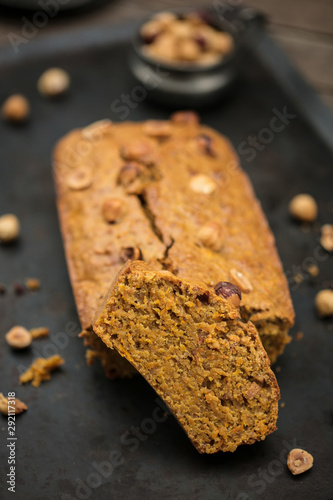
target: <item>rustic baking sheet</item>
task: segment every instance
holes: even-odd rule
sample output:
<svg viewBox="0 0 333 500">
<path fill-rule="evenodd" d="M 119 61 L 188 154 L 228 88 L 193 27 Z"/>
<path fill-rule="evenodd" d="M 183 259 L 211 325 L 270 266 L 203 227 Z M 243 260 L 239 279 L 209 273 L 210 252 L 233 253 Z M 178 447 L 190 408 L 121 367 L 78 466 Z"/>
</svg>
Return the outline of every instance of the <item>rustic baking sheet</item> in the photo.
<svg viewBox="0 0 333 500">
<path fill-rule="evenodd" d="M 0 53 L 0 102 L 13 92 L 24 92 L 32 103 L 32 114 L 29 124 L 17 128 L 0 122 L 0 213 L 15 212 L 22 222 L 22 236 L 18 244 L 0 248 L 0 281 L 8 286 L 7 294 L 0 296 L 0 392 L 13 391 L 30 406 L 28 412 L 17 419 L 16 472 L 16 499 L 23 499 L 163 499 L 223 500 L 270 499 L 274 500 L 301 499 L 329 500 L 333 498 L 333 418 L 332 363 L 333 339 L 332 320 L 321 321 L 316 318 L 313 304 L 316 291 L 333 283 L 333 261 L 319 247 L 319 225 L 303 229 L 289 220 L 287 206 L 292 196 L 300 192 L 310 192 L 318 202 L 320 223 L 333 222 L 333 167 L 330 137 L 331 117 L 268 38 L 263 37 L 260 48 L 249 57 L 240 80 L 226 100 L 213 108 L 201 110 L 202 121 L 225 133 L 239 150 L 243 167 L 249 173 L 274 233 L 285 270 L 290 281 L 296 313 L 296 324 L 292 332 L 294 339 L 275 366 L 282 395 L 277 431 L 263 442 L 241 447 L 234 454 L 198 455 L 173 417 L 164 412 L 155 393 L 140 376 L 130 380 L 107 381 L 98 363 L 89 369 L 85 363 L 83 342 L 75 337 L 79 324 L 66 267 L 57 218 L 50 160 L 51 150 L 56 141 L 68 131 L 104 117 L 117 121 L 122 118 L 115 102 L 124 94 L 131 94 L 133 87 L 126 61 L 128 38 L 134 25 L 76 33 L 68 37 L 32 41 L 17 56 L 9 51 Z M 38 389 L 18 384 L 19 371 L 39 355 L 49 356 L 60 353 L 66 360 L 64 367 Z M 40 99 L 36 89 L 37 78 L 48 66 L 60 66 L 71 72 L 72 89 L 66 98 L 56 102 Z M 29 327 L 50 326 L 51 338 L 34 342 L 33 349 L 13 354 L 5 343 L 4 334 L 14 323 Z M 294 478 L 286 468 L 286 457 L 290 447 L 307 449 L 315 457 L 313 470 Z M 1 498 L 7 498 L 7 418 L 0 417 Z M 127 119 L 167 118 L 169 112 L 144 100 L 128 111 Z M 11 286 L 27 277 L 39 277 L 43 283 L 40 292 L 15 295 Z M 316 263 L 320 269 L 319 277 L 311 278 L 305 270 L 309 263 Z M 279 132 L 272 132 L 272 119 L 283 114 Z M 254 136 L 261 137 L 260 147 L 248 145 Z M 299 285 L 291 278 L 297 272 L 304 276 Z M 296 340 L 296 332 L 303 332 L 302 340 Z"/>
</svg>

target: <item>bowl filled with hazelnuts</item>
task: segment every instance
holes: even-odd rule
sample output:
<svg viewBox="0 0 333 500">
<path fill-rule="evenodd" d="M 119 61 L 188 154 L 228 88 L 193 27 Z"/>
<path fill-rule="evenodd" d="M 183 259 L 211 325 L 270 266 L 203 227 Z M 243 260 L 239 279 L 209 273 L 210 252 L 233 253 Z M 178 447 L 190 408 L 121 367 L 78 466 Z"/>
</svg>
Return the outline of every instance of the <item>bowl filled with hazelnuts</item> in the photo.
<svg viewBox="0 0 333 500">
<path fill-rule="evenodd" d="M 131 71 L 137 82 L 149 89 L 148 96 L 154 100 L 169 107 L 187 107 L 198 108 L 215 102 L 222 97 L 240 72 L 246 54 L 258 38 L 264 24 L 264 17 L 252 8 L 242 8 L 222 9 L 219 3 L 219 8 L 180 12 L 175 10 L 166 12 L 158 12 L 140 24 L 133 39 L 129 59 Z"/>
</svg>

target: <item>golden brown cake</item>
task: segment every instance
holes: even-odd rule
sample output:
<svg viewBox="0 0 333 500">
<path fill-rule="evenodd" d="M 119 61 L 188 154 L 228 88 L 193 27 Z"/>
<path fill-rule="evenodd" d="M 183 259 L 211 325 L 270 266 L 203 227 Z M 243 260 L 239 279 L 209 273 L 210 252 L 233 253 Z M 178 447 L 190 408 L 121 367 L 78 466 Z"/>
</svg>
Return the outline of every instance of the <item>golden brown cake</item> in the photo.
<svg viewBox="0 0 333 500">
<path fill-rule="evenodd" d="M 113 278 L 128 259 L 142 259 L 154 270 L 169 270 L 181 278 L 194 279 L 198 285 L 212 289 L 219 280 L 236 283 L 243 291 L 241 313 L 244 320 L 251 320 L 257 328 L 270 359 L 274 361 L 289 340 L 288 331 L 293 324 L 294 314 L 287 284 L 275 246 L 274 239 L 248 178 L 239 166 L 238 159 L 228 140 L 210 128 L 199 124 L 197 115 L 190 112 L 178 112 L 168 121 L 149 121 L 142 123 L 112 123 L 106 120 L 70 133 L 59 142 L 55 150 L 54 167 L 58 209 L 70 276 L 86 343 L 90 345 L 111 376 L 127 376 L 133 373 L 132 367 L 95 337 L 91 328 L 92 320 Z"/>
<path fill-rule="evenodd" d="M 238 288 L 228 283 L 219 283 L 215 291 L 198 285 L 194 282 L 177 277 L 169 271 L 152 271 L 144 262 L 136 261 L 127 264 L 115 279 L 96 318 L 94 330 L 110 349 L 115 349 L 141 373 L 166 403 L 179 421 L 198 451 L 202 453 L 213 453 L 220 450 L 233 452 L 240 444 L 249 444 L 262 439 L 275 430 L 278 410 L 279 389 L 268 358 L 255 328 L 251 322 L 244 322 L 240 319 L 239 308 L 234 305 L 241 294 Z M 236 301 L 231 300 L 235 295 Z"/>
</svg>

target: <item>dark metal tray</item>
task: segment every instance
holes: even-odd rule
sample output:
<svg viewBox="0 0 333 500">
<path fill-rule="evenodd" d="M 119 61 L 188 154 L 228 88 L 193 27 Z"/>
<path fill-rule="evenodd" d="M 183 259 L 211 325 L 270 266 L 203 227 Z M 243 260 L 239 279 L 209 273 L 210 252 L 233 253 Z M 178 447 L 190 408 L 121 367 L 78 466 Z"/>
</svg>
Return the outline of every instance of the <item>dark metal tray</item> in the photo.
<svg viewBox="0 0 333 500">
<path fill-rule="evenodd" d="M 85 363 L 83 342 L 75 337 L 79 324 L 67 272 L 57 218 L 50 160 L 51 150 L 57 139 L 71 129 L 105 117 L 118 121 L 121 117 L 114 104 L 124 94 L 130 94 L 133 86 L 126 63 L 127 40 L 135 28 L 131 25 L 78 33 L 56 38 L 32 41 L 16 56 L 10 50 L 0 53 L 0 102 L 13 92 L 24 92 L 32 103 L 32 116 L 28 126 L 12 127 L 0 122 L 0 213 L 15 212 L 22 222 L 22 235 L 19 244 L 0 248 L 0 281 L 9 287 L 7 294 L 0 297 L 1 348 L 0 353 L 0 392 L 13 391 L 30 406 L 28 412 L 17 419 L 16 478 L 16 499 L 23 499 L 159 499 L 227 500 L 266 499 L 278 500 L 301 499 L 333 499 L 333 432 L 332 363 L 333 341 L 332 321 L 318 321 L 314 309 L 314 293 L 333 282 L 332 259 L 320 249 L 318 225 L 305 232 L 288 218 L 287 205 L 292 196 L 300 192 L 309 192 L 318 200 L 320 223 L 333 222 L 332 117 L 269 39 L 264 36 L 259 47 L 249 58 L 240 80 L 226 100 L 213 108 L 201 110 L 202 121 L 225 133 L 239 150 L 244 169 L 249 173 L 275 235 L 279 251 L 291 285 L 296 314 L 294 333 L 303 331 L 303 340 L 293 340 L 275 366 L 282 395 L 278 430 L 263 442 L 241 447 L 234 454 L 198 455 L 171 414 L 164 417 L 155 393 L 140 376 L 132 380 L 107 381 L 98 363 L 89 369 Z M 64 367 L 38 389 L 18 385 L 19 369 L 30 364 L 37 355 L 47 356 L 60 353 L 66 360 Z M 60 65 L 72 75 L 72 88 L 67 98 L 55 102 L 41 99 L 36 89 L 37 78 L 46 67 Z M 4 341 L 4 333 L 15 323 L 30 327 L 46 325 L 51 328 L 51 338 L 34 342 L 32 349 L 21 353 L 12 353 Z M 304 448 L 314 455 L 314 468 L 300 477 L 293 477 L 286 467 L 286 456 L 291 447 Z M 168 111 L 150 104 L 146 99 L 129 111 L 128 120 L 168 117 Z M 1 417 L 1 498 L 9 498 L 7 487 L 7 429 L 5 417 Z M 13 293 L 12 284 L 30 276 L 42 278 L 42 290 L 18 296 Z M 270 133 L 272 118 L 285 109 L 293 115 L 279 132 Z M 263 142 L 252 160 L 247 144 L 249 136 L 260 136 Z M 317 278 L 310 278 L 305 267 L 315 260 L 321 271 Z M 291 279 L 297 268 L 305 277 L 299 286 Z"/>
</svg>

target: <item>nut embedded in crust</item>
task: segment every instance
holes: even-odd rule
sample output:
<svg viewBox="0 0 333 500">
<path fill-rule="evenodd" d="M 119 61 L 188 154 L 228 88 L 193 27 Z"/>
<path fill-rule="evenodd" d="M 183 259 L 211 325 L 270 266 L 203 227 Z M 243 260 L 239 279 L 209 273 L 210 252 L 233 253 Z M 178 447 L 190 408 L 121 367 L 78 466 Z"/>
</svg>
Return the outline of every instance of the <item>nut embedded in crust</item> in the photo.
<svg viewBox="0 0 333 500">
<path fill-rule="evenodd" d="M 209 222 L 211 223 L 206 224 L 200 228 L 197 235 L 198 241 L 202 245 L 212 250 L 217 252 L 221 250 L 224 241 L 221 227 L 218 223 L 214 222 Z"/>
<path fill-rule="evenodd" d="M 75 190 L 84 190 L 88 188 L 92 185 L 93 180 L 91 170 L 87 167 L 83 167 L 83 166 L 73 172 L 67 179 L 67 183 L 70 189 Z"/>
<path fill-rule="evenodd" d="M 149 120 L 143 125 L 143 129 L 144 133 L 150 137 L 159 138 L 166 138 L 170 136 L 171 134 L 171 130 L 172 130 L 169 122 L 160 120 Z"/>
<path fill-rule="evenodd" d="M 124 200 L 120 198 L 110 198 L 104 201 L 102 208 L 102 211 L 104 219 L 109 223 L 114 223 L 120 219 L 124 214 L 125 209 L 124 204 Z"/>
<path fill-rule="evenodd" d="M 232 279 L 233 282 L 240 288 L 243 293 L 250 293 L 253 289 L 253 287 L 251 283 L 247 277 L 241 272 L 235 269 L 231 269 L 230 271 L 230 275 Z"/>
<path fill-rule="evenodd" d="M 135 261 L 136 260 L 143 260 L 143 258 L 141 250 L 137 247 L 123 247 L 122 249 L 121 247 L 119 258 L 120 256 L 121 261 L 125 263 L 129 260 Z"/>
<path fill-rule="evenodd" d="M 214 151 L 212 146 L 213 140 L 211 137 L 206 134 L 200 134 L 197 138 L 198 145 L 201 151 L 205 154 L 212 157 L 215 157 L 216 155 Z"/>
<path fill-rule="evenodd" d="M 202 174 L 197 174 L 191 179 L 190 183 L 190 187 L 194 192 L 209 195 L 213 193 L 216 189 L 216 184 L 211 178 L 206 175 Z"/>
<path fill-rule="evenodd" d="M 313 456 L 305 450 L 295 448 L 295 449 L 291 450 L 288 456 L 287 465 L 289 469 L 293 475 L 297 475 L 302 473 L 312 468 L 313 464 Z"/>
<path fill-rule="evenodd" d="M 199 124 L 199 117 L 197 113 L 193 111 L 180 111 L 172 114 L 170 120 L 174 123 L 188 125 L 192 124 L 191 125 L 195 124 L 195 125 Z"/>
<path fill-rule="evenodd" d="M 143 166 L 138 163 L 131 161 L 122 166 L 122 167 L 119 173 L 118 180 L 119 184 L 120 184 L 125 187 L 129 186 L 137 180 L 138 180 L 141 175 L 143 172 Z"/>
<path fill-rule="evenodd" d="M 154 151 L 156 145 L 152 139 L 147 138 L 145 139 L 139 139 L 129 142 L 121 147 L 121 154 L 122 158 L 128 161 L 139 161 L 145 164 L 148 164 L 152 162 L 152 155 Z"/>
<path fill-rule="evenodd" d="M 240 304 L 242 297 L 240 288 L 238 286 L 233 284 L 229 282 L 219 282 L 215 285 L 214 289 L 216 294 L 228 300 L 237 308 L 241 305 Z"/>
</svg>

